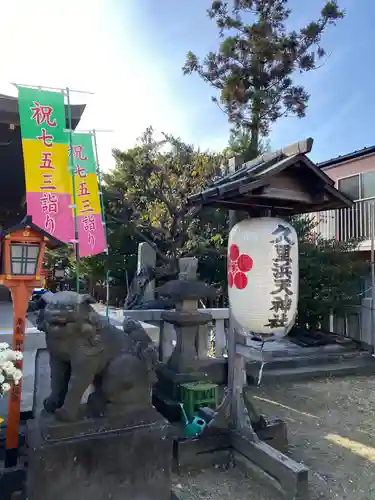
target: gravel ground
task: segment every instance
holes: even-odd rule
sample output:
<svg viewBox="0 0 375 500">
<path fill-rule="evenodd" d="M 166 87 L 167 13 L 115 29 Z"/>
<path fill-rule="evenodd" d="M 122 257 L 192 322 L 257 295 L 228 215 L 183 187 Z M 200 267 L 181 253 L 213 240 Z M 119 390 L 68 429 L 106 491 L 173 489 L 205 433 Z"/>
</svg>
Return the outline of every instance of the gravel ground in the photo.
<svg viewBox="0 0 375 500">
<path fill-rule="evenodd" d="M 283 418 L 287 423 L 291 457 L 306 464 L 310 470 L 310 500 L 375 500 L 375 377 L 359 377 L 340 379 L 323 379 L 279 386 L 254 388 L 254 397 L 257 408 L 264 414 Z M 279 498 L 276 494 L 257 484 L 237 467 L 226 469 L 210 469 L 197 473 L 174 478 L 175 489 L 181 500 L 230 498 L 234 500 L 269 500 Z"/>
<path fill-rule="evenodd" d="M 230 500 L 270 500 L 279 499 L 280 497 L 274 494 L 261 485 L 257 484 L 240 469 L 236 467 L 227 470 L 219 468 L 206 469 L 200 473 L 189 474 L 179 477 L 174 477 L 174 490 L 179 500 L 217 500 L 221 499 Z"/>
</svg>

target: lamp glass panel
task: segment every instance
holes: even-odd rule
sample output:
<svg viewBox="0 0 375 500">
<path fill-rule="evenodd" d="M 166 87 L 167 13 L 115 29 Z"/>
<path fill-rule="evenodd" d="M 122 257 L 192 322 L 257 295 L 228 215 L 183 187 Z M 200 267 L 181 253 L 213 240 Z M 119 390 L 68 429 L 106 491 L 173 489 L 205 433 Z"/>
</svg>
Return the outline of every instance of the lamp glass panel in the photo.
<svg viewBox="0 0 375 500">
<path fill-rule="evenodd" d="M 37 261 L 33 260 L 35 261 L 27 261 L 26 264 L 26 270 L 25 275 L 32 275 L 36 274 L 37 269 Z"/>
<path fill-rule="evenodd" d="M 27 248 L 27 258 L 29 259 L 33 259 L 37 260 L 37 259 L 39 255 L 40 248 L 39 245 L 28 245 Z"/>
<path fill-rule="evenodd" d="M 11 258 L 14 259 L 21 259 L 24 245 L 16 244 L 11 244 Z"/>
<path fill-rule="evenodd" d="M 22 275 L 22 262 L 20 261 L 13 261 L 12 264 L 12 274 L 17 275 Z"/>
</svg>

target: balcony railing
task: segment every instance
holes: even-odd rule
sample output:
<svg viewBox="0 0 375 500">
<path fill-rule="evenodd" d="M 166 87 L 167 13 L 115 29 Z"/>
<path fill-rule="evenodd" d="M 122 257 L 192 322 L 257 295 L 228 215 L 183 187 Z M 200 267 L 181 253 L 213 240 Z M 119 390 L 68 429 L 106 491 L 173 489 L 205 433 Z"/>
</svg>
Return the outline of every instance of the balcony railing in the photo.
<svg viewBox="0 0 375 500">
<path fill-rule="evenodd" d="M 375 202 L 375 198 L 367 200 L 355 202 L 353 206 L 349 208 L 319 212 L 313 215 L 317 223 L 316 230 L 323 238 L 335 238 L 340 241 L 347 241 L 354 238 L 363 240 L 363 245 L 367 246 L 365 243 L 369 244 L 371 237 L 371 230 L 372 210 L 372 206 Z"/>
</svg>

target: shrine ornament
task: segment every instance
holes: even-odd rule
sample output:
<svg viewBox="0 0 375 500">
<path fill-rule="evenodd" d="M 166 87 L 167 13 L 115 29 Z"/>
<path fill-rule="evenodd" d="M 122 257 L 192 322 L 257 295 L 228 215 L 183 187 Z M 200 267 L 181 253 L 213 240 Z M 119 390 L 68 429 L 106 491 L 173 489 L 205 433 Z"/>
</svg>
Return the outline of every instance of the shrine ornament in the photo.
<svg viewBox="0 0 375 500">
<path fill-rule="evenodd" d="M 236 224 L 230 232 L 228 246 L 228 285 L 229 303 L 233 317 L 244 328 L 255 334 L 266 336 L 276 335 L 279 337 L 287 334 L 293 326 L 297 314 L 299 273 L 298 258 L 298 241 L 295 229 L 283 219 L 270 217 L 263 217 L 244 220 Z"/>
</svg>

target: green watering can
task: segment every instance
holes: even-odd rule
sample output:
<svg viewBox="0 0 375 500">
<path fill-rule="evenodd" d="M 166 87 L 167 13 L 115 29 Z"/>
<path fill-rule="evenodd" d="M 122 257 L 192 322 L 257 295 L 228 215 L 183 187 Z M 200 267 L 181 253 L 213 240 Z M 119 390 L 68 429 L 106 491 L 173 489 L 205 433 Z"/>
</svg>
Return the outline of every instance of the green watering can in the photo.
<svg viewBox="0 0 375 500">
<path fill-rule="evenodd" d="M 196 415 L 193 418 L 190 423 L 187 416 L 182 403 L 180 403 L 181 410 L 184 422 L 185 422 L 184 435 L 185 438 L 192 437 L 196 437 L 200 435 L 203 431 L 207 425 L 205 421 L 200 417 Z"/>
</svg>

